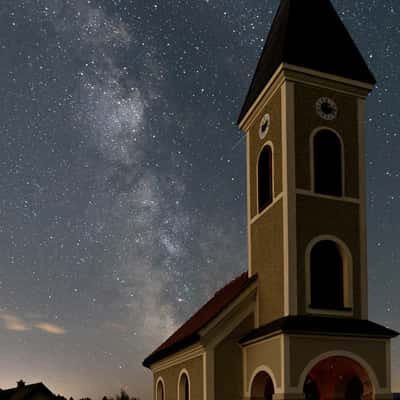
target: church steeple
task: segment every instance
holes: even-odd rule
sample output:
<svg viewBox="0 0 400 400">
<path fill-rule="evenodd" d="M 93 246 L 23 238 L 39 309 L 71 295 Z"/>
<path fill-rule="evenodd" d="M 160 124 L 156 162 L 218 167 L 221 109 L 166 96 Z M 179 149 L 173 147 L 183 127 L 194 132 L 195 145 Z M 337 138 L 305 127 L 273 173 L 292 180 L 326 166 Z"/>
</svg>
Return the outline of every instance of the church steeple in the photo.
<svg viewBox="0 0 400 400">
<path fill-rule="evenodd" d="M 375 84 L 375 79 L 353 41 L 350 35 L 329 0 L 282 0 L 273 23 L 242 109 L 239 118 L 240 123 L 275 72 L 282 63 L 292 65 L 338 76 L 344 78 L 369 84 Z"/>
<path fill-rule="evenodd" d="M 375 79 L 329 0 L 282 0 L 260 59 L 239 119 L 241 128 L 247 133 L 248 220 L 249 236 L 249 276 L 257 274 L 259 283 L 258 322 L 263 324 L 286 315 L 333 315 L 367 319 L 367 272 L 365 226 L 365 181 L 363 133 L 364 99 L 373 88 Z"/>
</svg>

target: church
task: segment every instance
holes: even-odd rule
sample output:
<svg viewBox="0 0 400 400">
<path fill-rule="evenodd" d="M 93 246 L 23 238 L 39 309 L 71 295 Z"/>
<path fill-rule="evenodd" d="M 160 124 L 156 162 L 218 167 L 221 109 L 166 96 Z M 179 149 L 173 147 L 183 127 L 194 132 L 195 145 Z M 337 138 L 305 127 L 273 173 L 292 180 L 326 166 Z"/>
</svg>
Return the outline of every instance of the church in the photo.
<svg viewBox="0 0 400 400">
<path fill-rule="evenodd" d="M 181 327 L 144 360 L 143 365 L 151 370 L 154 377 L 154 400 L 242 400 L 246 399 L 285 400 L 378 400 L 391 399 L 391 340 L 399 333 L 368 320 L 368 297 L 364 139 L 365 99 L 375 86 L 375 79 L 329 0 L 281 0 L 237 122 L 246 135 L 248 227 L 248 270 L 221 289 Z"/>
</svg>

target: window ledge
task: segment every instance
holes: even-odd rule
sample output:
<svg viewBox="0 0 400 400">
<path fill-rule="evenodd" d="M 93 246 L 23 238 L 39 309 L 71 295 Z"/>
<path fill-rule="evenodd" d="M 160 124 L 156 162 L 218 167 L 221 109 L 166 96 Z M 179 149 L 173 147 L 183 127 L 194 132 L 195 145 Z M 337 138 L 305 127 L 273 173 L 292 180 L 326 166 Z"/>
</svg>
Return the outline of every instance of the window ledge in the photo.
<svg viewBox="0 0 400 400">
<path fill-rule="evenodd" d="M 310 305 L 306 308 L 306 312 L 311 315 L 330 316 L 336 316 L 349 317 L 354 316 L 354 308 L 350 307 L 336 308 L 335 309 L 331 308 L 323 308 L 319 307 L 319 308 Z"/>
<path fill-rule="evenodd" d="M 327 308 L 319 307 L 314 305 L 310 305 L 307 307 L 311 310 L 322 311 L 329 311 L 333 312 L 337 311 L 341 312 L 344 311 L 352 311 L 354 310 L 350 307 L 343 307 L 331 308 Z"/>
</svg>

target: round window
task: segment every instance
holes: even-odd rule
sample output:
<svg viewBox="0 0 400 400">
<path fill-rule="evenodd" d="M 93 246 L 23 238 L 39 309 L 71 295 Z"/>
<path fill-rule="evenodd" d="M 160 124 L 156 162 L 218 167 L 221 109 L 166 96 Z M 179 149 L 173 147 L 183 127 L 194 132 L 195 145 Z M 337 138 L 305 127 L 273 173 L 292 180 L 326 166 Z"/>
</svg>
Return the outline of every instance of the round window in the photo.
<svg viewBox="0 0 400 400">
<path fill-rule="evenodd" d="M 259 133 L 260 139 L 264 139 L 266 136 L 269 130 L 270 124 L 270 116 L 267 112 L 267 114 L 265 114 L 261 120 L 259 129 Z"/>
</svg>

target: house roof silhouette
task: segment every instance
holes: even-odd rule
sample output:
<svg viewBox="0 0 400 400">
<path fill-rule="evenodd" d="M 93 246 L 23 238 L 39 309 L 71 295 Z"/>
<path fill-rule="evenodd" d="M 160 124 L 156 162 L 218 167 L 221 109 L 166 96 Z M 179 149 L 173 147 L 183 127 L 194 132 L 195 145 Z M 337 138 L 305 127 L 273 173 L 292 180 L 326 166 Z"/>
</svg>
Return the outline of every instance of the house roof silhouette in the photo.
<svg viewBox="0 0 400 400">
<path fill-rule="evenodd" d="M 26 385 L 20 380 L 17 387 L 4 390 L 0 389 L 0 400 L 23 400 L 34 399 L 36 395 L 40 394 L 40 395 L 45 395 L 49 400 L 57 397 L 41 382 L 33 384 Z"/>
</svg>

